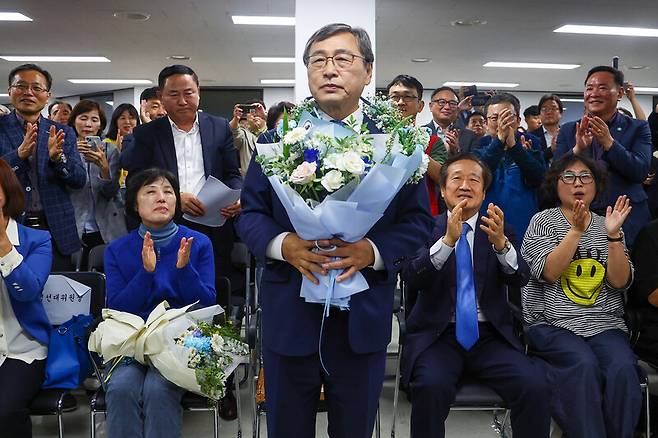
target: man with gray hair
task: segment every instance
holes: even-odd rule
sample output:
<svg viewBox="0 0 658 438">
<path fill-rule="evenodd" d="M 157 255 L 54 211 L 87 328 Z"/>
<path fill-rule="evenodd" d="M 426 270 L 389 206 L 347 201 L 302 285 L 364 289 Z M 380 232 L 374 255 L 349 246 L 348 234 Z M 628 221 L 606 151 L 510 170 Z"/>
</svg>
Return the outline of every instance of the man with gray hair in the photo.
<svg viewBox="0 0 658 438">
<path fill-rule="evenodd" d="M 270 438 L 293 437 L 306 438 L 315 436 L 315 419 L 321 388 L 323 384 L 328 408 L 328 436 L 344 438 L 367 438 L 371 436 L 384 376 L 386 347 L 390 341 L 393 295 L 397 274 L 406 255 L 412 254 L 429 236 L 432 223 L 425 184 L 407 184 L 400 191 L 381 218 L 361 241 L 348 243 L 336 238 L 316 242 L 304 240 L 296 234 L 282 205 L 258 163 L 252 158 L 243 186 L 242 199 L 243 212 L 237 223 L 239 233 L 257 259 L 266 264 L 262 278 L 262 324 L 268 432 Z M 349 117 L 355 119 L 358 126 L 365 124 L 372 133 L 380 132 L 363 111 L 361 96 L 364 88 L 371 80 L 374 58 L 369 37 L 364 30 L 343 24 L 329 24 L 313 34 L 305 46 L 304 57 L 310 88 L 319 117 L 340 123 Z M 322 305 L 305 302 L 300 296 L 302 276 L 317 285 L 330 269 L 340 269 L 339 282 L 361 271 L 370 288 L 352 296 L 347 310 L 331 307 L 328 317 L 324 318 Z M 336 245 L 336 250 L 331 253 L 312 251 L 319 246 Z M 271 131 L 262 135 L 260 141 L 265 142 L 274 136 Z M 340 259 L 332 262 L 331 255 Z"/>
</svg>

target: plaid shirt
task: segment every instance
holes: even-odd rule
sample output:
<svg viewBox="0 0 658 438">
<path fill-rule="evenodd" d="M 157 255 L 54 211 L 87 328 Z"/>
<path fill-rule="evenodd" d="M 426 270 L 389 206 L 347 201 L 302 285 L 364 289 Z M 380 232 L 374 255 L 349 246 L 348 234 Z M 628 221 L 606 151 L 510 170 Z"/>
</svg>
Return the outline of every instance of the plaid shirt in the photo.
<svg viewBox="0 0 658 438">
<path fill-rule="evenodd" d="M 57 250 L 63 254 L 69 255 L 80 249 L 80 243 L 76 227 L 74 210 L 67 189 L 72 188 L 76 189 L 84 186 L 86 182 L 86 173 L 78 152 L 75 133 L 70 127 L 61 125 L 41 117 L 38 124 L 36 155 L 38 190 L 42 206 Z M 0 118 L 0 155 L 12 168 L 25 189 L 26 199 L 26 205 L 30 205 L 31 201 L 32 182 L 30 176 L 31 167 L 29 159 L 22 160 L 18 156 L 17 150 L 23 141 L 25 134 L 24 126 L 14 111 L 8 115 Z M 65 142 L 63 148 L 66 160 L 55 164 L 49 160 L 48 149 L 48 138 L 51 125 L 55 125 L 58 130 L 63 129 L 65 133 Z"/>
</svg>

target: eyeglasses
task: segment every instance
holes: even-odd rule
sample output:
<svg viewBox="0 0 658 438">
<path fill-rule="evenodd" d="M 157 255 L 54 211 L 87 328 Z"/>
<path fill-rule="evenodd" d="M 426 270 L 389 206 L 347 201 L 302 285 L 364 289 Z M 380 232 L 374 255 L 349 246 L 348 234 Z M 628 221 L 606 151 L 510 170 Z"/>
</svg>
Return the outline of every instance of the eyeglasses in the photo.
<svg viewBox="0 0 658 438">
<path fill-rule="evenodd" d="M 23 83 L 17 83 L 19 84 L 14 84 L 9 87 L 17 90 L 18 92 L 25 93 L 29 90 L 36 94 L 40 94 L 48 91 L 47 89 L 42 87 L 39 85 L 31 85 Z"/>
<path fill-rule="evenodd" d="M 418 99 L 418 96 L 412 95 L 391 95 L 390 94 L 389 99 L 394 102 L 399 102 L 397 101 L 401 100 L 406 103 L 408 103 L 414 101 Z"/>
<path fill-rule="evenodd" d="M 315 70 L 321 70 L 325 68 L 329 60 L 331 59 L 336 69 L 343 70 L 350 68 L 354 62 L 355 58 L 359 58 L 365 60 L 364 56 L 348 53 L 341 53 L 333 56 L 315 55 L 308 56 L 308 68 Z"/>
<path fill-rule="evenodd" d="M 556 112 L 560 111 L 559 107 L 542 107 L 540 111 L 542 113 Z"/>
<path fill-rule="evenodd" d="M 571 185 L 575 183 L 576 179 L 580 180 L 581 184 L 590 184 L 595 180 L 591 173 L 587 172 L 584 172 L 578 175 L 568 171 L 563 173 L 559 178 L 566 184 Z"/>
<path fill-rule="evenodd" d="M 459 103 L 457 100 L 453 100 L 449 101 L 444 99 L 436 99 L 438 100 L 433 100 L 430 102 L 437 104 L 441 107 L 445 106 L 446 104 L 450 107 L 453 108 L 457 107 Z"/>
</svg>

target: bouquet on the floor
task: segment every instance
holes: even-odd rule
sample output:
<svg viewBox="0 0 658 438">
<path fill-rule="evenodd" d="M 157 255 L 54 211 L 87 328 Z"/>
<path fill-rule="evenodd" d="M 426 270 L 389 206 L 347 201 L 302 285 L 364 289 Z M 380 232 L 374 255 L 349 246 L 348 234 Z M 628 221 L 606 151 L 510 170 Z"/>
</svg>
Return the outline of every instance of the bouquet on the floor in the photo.
<svg viewBox="0 0 658 438">
<path fill-rule="evenodd" d="M 283 205 L 297 234 L 305 240 L 315 240 L 337 238 L 350 242 L 360 241 L 381 217 L 392 200 L 404 185 L 417 183 L 424 177 L 429 160 L 424 151 L 429 140 L 428 128 L 411 126 L 408 118 L 404 118 L 390 100 L 380 97 L 376 97 L 363 104 L 363 113 L 373 121 L 384 134 L 370 134 L 365 123 L 359 125 L 351 115 L 345 122 L 326 121 L 321 118 L 313 100 L 308 100 L 296 107 L 289 115 L 285 113 L 282 122 L 277 129 L 281 142 L 269 144 L 257 144 L 257 160 Z M 301 296 L 308 302 L 325 304 L 327 313 L 330 305 L 348 309 L 351 295 L 369 289 L 365 278 L 359 273 L 340 283 L 334 282 L 339 273 L 333 269 L 328 276 L 318 278 L 321 284 L 315 285 L 303 277 Z"/>
<path fill-rule="evenodd" d="M 192 311 L 188 311 L 194 304 L 176 309 L 167 309 L 168 305 L 165 300 L 153 310 L 145 322 L 142 318 L 136 315 L 111 309 L 102 309 L 103 320 L 89 338 L 88 349 L 97 353 L 107 362 L 125 357 L 133 358 L 141 364 L 153 366 L 168 380 L 180 387 L 215 400 L 224 396 L 226 380 L 239 364 L 248 360 L 248 346 L 240 341 L 232 327 L 212 324 L 213 316 L 223 314 L 223 309 L 217 305 Z"/>
</svg>

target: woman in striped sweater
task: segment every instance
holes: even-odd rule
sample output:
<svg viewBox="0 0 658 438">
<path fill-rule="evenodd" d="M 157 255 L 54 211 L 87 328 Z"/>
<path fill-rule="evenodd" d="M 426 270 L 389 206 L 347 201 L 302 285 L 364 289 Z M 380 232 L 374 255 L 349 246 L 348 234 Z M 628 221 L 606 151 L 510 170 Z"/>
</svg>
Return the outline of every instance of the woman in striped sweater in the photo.
<svg viewBox="0 0 658 438">
<path fill-rule="evenodd" d="M 608 206 L 605 218 L 589 211 L 590 202 L 603 190 L 605 175 L 595 162 L 586 157 L 570 154 L 556 161 L 546 176 L 544 187 L 547 199 L 555 207 L 539 212 L 533 217 L 525 235 L 521 251 L 531 270 L 531 279 L 523 290 L 523 309 L 525 323 L 529 325 L 527 339 L 531 352 L 543 358 L 549 365 L 548 376 L 553 382 L 553 415 L 568 437 L 617 438 L 632 437 L 639 417 L 642 399 L 635 357 L 631 349 L 624 320 L 624 294 L 632 282 L 633 272 L 621 227 L 631 209 L 627 196 L 620 196 L 614 206 Z"/>
</svg>

